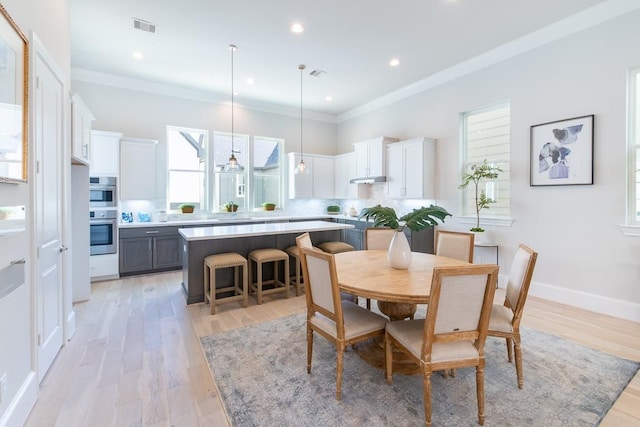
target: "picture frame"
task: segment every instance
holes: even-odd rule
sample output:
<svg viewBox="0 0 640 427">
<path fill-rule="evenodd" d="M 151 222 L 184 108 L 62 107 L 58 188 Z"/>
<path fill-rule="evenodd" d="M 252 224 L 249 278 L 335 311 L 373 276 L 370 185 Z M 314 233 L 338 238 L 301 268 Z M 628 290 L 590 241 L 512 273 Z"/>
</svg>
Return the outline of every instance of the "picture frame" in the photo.
<svg viewBox="0 0 640 427">
<path fill-rule="evenodd" d="M 28 129 L 28 40 L 10 16 L 2 4 L 0 4 L 0 162 L 0 183 L 19 183 L 27 181 Z"/>
<path fill-rule="evenodd" d="M 593 185 L 593 177 L 594 157 L 593 153 L 594 145 L 594 115 L 586 115 L 577 117 L 534 125 L 530 129 L 530 186 Z"/>
</svg>

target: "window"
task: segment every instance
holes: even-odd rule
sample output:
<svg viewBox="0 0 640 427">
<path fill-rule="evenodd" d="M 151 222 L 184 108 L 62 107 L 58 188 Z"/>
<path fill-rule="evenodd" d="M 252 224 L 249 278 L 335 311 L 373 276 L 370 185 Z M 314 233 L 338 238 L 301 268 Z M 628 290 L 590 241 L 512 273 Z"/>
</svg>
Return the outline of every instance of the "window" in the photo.
<svg viewBox="0 0 640 427">
<path fill-rule="evenodd" d="M 176 209 L 183 203 L 193 203 L 198 210 L 206 208 L 205 190 L 206 186 L 206 165 L 208 141 L 208 132 L 204 130 L 191 129 L 174 127 L 167 127 L 167 204 L 169 209 Z"/>
<path fill-rule="evenodd" d="M 631 70 L 629 77 L 629 90 L 628 123 L 629 129 L 628 142 L 628 206 L 627 223 L 630 225 L 640 225 L 640 68 Z"/>
<path fill-rule="evenodd" d="M 274 203 L 279 206 L 282 200 L 283 188 L 283 165 L 281 152 L 283 141 L 279 139 L 260 137 L 255 137 L 253 147 L 253 185 L 254 205 L 256 208 L 260 207 L 265 203 Z"/>
<path fill-rule="evenodd" d="M 234 172 L 226 172 L 224 168 L 228 161 L 232 151 L 231 133 L 214 132 L 212 145 L 208 142 L 208 131 L 203 130 L 174 127 L 167 127 L 167 208 L 174 211 L 183 203 L 194 203 L 197 209 L 214 212 L 225 210 L 225 204 L 232 202 L 238 205 L 238 211 L 246 211 L 259 208 L 266 202 L 282 207 L 284 182 L 282 148 L 285 140 L 266 137 L 254 137 L 251 145 L 249 135 L 234 134 L 233 143 L 233 151 L 241 170 Z"/>
<path fill-rule="evenodd" d="M 493 106 L 461 114 L 462 142 L 462 170 L 466 170 L 473 164 L 480 164 L 486 159 L 489 163 L 502 169 L 496 180 L 485 182 L 483 189 L 488 197 L 496 201 L 490 205 L 489 210 L 483 210 L 481 218 L 492 217 L 498 217 L 505 218 L 510 216 L 510 115 L 510 106 L 508 102 Z M 475 216 L 475 205 L 473 188 L 469 186 L 462 193 L 462 216 Z"/>
</svg>

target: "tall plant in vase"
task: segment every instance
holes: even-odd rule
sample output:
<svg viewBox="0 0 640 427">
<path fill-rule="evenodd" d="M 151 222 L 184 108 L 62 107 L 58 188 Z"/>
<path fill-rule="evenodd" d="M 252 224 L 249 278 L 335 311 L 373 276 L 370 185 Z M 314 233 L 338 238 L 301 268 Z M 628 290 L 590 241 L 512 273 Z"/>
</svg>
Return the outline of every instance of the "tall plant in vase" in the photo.
<svg viewBox="0 0 640 427">
<path fill-rule="evenodd" d="M 480 190 L 480 183 L 489 180 L 494 180 L 498 178 L 498 172 L 502 172 L 502 169 L 489 163 L 488 163 L 486 159 L 480 164 L 472 164 L 462 176 L 462 182 L 458 188 L 461 189 L 467 188 L 473 182 L 476 217 L 476 225 L 469 230 L 473 232 L 484 232 L 485 230 L 480 227 L 480 213 L 482 209 L 488 209 L 489 205 L 496 202 L 494 199 L 487 197 L 485 190 Z"/>
</svg>

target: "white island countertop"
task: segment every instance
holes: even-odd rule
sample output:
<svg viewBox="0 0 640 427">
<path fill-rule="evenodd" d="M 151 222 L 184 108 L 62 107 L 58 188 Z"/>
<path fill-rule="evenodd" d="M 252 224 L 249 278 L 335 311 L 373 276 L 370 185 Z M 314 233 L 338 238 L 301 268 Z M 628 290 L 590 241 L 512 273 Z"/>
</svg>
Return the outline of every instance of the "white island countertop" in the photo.
<svg viewBox="0 0 640 427">
<path fill-rule="evenodd" d="M 326 231 L 348 229 L 355 227 L 350 224 L 344 224 L 318 220 L 316 221 L 307 221 L 283 223 L 267 223 L 205 227 L 187 228 L 182 228 L 178 230 L 180 235 L 189 241 L 224 239 L 256 236 L 261 235 L 271 235 Z"/>
</svg>

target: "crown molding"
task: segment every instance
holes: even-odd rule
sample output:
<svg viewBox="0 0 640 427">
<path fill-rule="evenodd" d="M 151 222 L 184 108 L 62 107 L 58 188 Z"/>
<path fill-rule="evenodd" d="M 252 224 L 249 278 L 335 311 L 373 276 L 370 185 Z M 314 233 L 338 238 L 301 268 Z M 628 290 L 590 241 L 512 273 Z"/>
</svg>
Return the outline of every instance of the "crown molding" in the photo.
<svg viewBox="0 0 640 427">
<path fill-rule="evenodd" d="M 71 80 L 141 92 L 221 105 L 229 105 L 230 101 L 226 97 L 216 93 L 148 81 L 78 68 L 71 68 Z M 301 117 L 299 108 L 290 107 L 268 103 L 236 98 L 235 107 L 247 110 L 297 118 Z M 335 124 L 337 116 L 309 111 L 304 111 L 304 119 Z"/>
<path fill-rule="evenodd" d="M 609 0 L 603 2 L 514 40 L 411 84 L 337 116 L 337 123 L 344 122 L 456 79 L 537 48 L 561 39 L 633 11 L 640 9 L 640 2 L 636 0 Z"/>
</svg>

